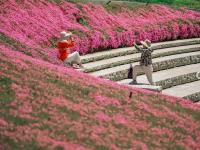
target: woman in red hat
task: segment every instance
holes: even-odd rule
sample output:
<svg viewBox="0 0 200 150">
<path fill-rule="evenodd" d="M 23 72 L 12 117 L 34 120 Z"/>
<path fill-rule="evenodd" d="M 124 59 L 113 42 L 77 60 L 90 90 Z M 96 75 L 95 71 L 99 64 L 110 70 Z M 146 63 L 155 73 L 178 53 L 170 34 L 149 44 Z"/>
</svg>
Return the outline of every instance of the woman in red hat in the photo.
<svg viewBox="0 0 200 150">
<path fill-rule="evenodd" d="M 79 69 L 77 68 L 82 68 L 83 66 L 81 62 L 81 59 L 79 53 L 76 51 L 72 53 L 71 53 L 70 49 L 74 47 L 75 43 L 72 37 L 72 33 L 70 32 L 66 32 L 64 31 L 60 33 L 60 39 L 57 45 L 59 54 L 58 53 L 58 58 L 65 63 L 71 65 L 73 67 Z"/>
</svg>

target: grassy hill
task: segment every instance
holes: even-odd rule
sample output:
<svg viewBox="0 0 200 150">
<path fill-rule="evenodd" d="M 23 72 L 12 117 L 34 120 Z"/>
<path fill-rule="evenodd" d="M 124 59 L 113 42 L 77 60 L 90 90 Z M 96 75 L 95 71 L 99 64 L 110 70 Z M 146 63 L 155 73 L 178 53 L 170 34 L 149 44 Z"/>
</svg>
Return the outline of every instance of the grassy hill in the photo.
<svg viewBox="0 0 200 150">
<path fill-rule="evenodd" d="M 67 25 L 70 21 L 63 23 L 56 18 L 62 18 L 62 21 L 67 20 L 71 17 L 65 9 L 78 10 L 80 4 L 66 3 L 65 7 L 58 6 L 57 4 L 39 0 L 37 4 L 30 0 L 25 2 L 10 0 L 8 1 L 1 1 L 0 10 L 1 14 L 0 19 L 2 23 L 0 30 L 0 150 L 44 150 L 48 149 L 53 150 L 86 150 L 90 149 L 103 150 L 136 149 L 137 150 L 144 149 L 200 149 L 199 137 L 200 133 L 200 106 L 184 100 L 143 90 L 128 88 L 106 80 L 98 79 L 64 66 L 56 59 L 56 49 L 50 48 L 51 44 L 47 41 L 51 37 L 58 36 L 60 30 L 67 29 Z M 86 29 L 77 23 L 77 28 Z M 194 17 L 200 14 L 189 14 Z M 99 10 L 105 11 L 101 6 Z M 132 97 L 128 98 L 131 91 Z M 63 16 L 61 12 L 66 13 Z"/>
</svg>

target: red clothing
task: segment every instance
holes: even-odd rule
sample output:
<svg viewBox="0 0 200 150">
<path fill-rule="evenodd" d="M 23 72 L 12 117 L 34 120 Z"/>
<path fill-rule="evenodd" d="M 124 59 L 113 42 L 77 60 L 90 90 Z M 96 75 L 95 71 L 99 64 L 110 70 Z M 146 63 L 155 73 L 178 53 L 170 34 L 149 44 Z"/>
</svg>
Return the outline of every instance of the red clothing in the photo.
<svg viewBox="0 0 200 150">
<path fill-rule="evenodd" d="M 58 58 L 63 61 L 67 58 L 70 53 L 70 48 L 74 47 L 75 43 L 73 40 L 65 40 L 58 42 L 58 44 L 57 45 L 59 53 Z"/>
</svg>

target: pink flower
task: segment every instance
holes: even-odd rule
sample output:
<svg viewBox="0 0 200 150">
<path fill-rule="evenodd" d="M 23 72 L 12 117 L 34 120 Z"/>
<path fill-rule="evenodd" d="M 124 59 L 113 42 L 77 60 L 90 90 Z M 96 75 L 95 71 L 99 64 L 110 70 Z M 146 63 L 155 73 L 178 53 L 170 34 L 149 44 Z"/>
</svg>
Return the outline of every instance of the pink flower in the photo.
<svg viewBox="0 0 200 150">
<path fill-rule="evenodd" d="M 116 14 L 109 12 L 101 5 L 89 4 L 78 4 L 83 9 L 79 9 L 76 4 L 68 2 L 64 2 L 59 6 L 54 3 L 50 3 L 46 1 L 37 2 L 37 8 L 32 2 L 24 1 L 21 8 L 17 2 L 9 0 L 1 4 L 1 8 L 4 10 L 0 18 L 1 23 L 0 26 L 0 32 L 6 36 L 20 42 L 21 45 L 18 46 L 17 50 L 37 58 L 44 59 L 48 59 L 55 63 L 59 63 L 54 59 L 55 55 L 55 50 L 48 48 L 51 44 L 55 45 L 56 41 L 59 37 L 59 33 L 63 30 L 69 30 L 73 32 L 77 44 L 74 49 L 84 54 L 112 47 L 115 48 L 122 46 L 132 46 L 135 41 L 139 41 L 147 38 L 155 42 L 180 38 L 196 37 L 200 37 L 198 21 L 195 24 L 196 20 L 200 20 L 200 16 L 198 12 L 191 11 L 186 9 L 180 10 L 173 9 L 166 6 L 156 5 L 149 6 L 148 9 L 141 8 L 136 10 L 132 10 L 125 8 L 121 8 L 123 11 Z M 84 19 L 87 23 L 87 25 L 81 24 L 79 22 L 82 17 L 84 13 Z"/>
<path fill-rule="evenodd" d="M 0 126 L 6 126 L 7 124 L 8 123 L 4 120 L 0 118 Z"/>
<path fill-rule="evenodd" d="M 110 105 L 119 106 L 120 104 L 119 100 L 111 98 L 105 97 L 106 96 L 97 95 L 99 96 L 95 96 L 95 100 L 100 104 L 104 106 Z"/>
<path fill-rule="evenodd" d="M 120 115 L 115 116 L 114 119 L 116 123 L 124 125 L 128 125 L 126 124 L 128 123 L 124 116 L 119 114 Z"/>
<path fill-rule="evenodd" d="M 99 112 L 95 114 L 95 118 L 100 121 L 107 121 L 105 122 L 111 121 L 111 118 L 109 116 L 102 112 Z"/>
<path fill-rule="evenodd" d="M 142 150 L 148 150 L 148 148 L 146 144 L 140 141 L 133 141 L 133 145 L 131 149 L 133 150 L 137 150 L 138 148 L 138 147 Z"/>
</svg>

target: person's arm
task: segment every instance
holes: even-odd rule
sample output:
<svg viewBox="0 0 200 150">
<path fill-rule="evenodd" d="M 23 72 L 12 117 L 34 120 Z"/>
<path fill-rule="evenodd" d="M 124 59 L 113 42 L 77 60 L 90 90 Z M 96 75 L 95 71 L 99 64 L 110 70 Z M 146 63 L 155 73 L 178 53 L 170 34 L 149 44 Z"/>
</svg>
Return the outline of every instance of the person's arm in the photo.
<svg viewBox="0 0 200 150">
<path fill-rule="evenodd" d="M 152 48 L 148 48 L 148 50 L 151 54 L 153 51 L 153 49 Z"/>
<path fill-rule="evenodd" d="M 62 49 L 66 48 L 70 48 L 74 47 L 75 43 L 74 41 L 70 40 L 64 40 L 60 42 L 59 41 L 58 47 L 60 48 L 64 48 Z"/>
<path fill-rule="evenodd" d="M 74 39 L 72 37 L 69 39 L 68 46 L 69 48 L 73 48 L 75 45 Z"/>
<path fill-rule="evenodd" d="M 141 48 L 135 43 L 134 42 L 134 47 L 140 52 L 144 51 L 141 49 L 143 48 Z"/>
</svg>

